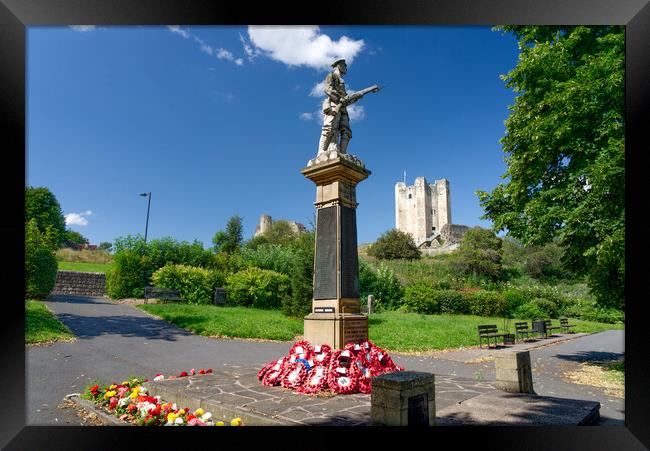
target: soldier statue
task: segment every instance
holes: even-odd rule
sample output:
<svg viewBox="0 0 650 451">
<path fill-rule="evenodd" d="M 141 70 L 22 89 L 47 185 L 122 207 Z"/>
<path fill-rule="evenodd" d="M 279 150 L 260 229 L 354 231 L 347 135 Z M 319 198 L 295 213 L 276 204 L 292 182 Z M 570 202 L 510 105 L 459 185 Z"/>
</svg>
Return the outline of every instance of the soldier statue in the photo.
<svg viewBox="0 0 650 451">
<path fill-rule="evenodd" d="M 319 155 L 329 150 L 330 144 L 334 144 L 337 149 L 338 153 L 346 154 L 349 141 L 352 136 L 349 124 L 349 116 L 346 107 L 351 104 L 359 100 L 367 93 L 379 91 L 379 86 L 375 85 L 360 91 L 348 95 L 342 76 L 347 73 L 347 65 L 344 59 L 338 59 L 331 65 L 334 69 L 326 76 L 324 90 L 327 97 L 323 103 L 324 121 L 319 144 L 318 153 Z"/>
</svg>

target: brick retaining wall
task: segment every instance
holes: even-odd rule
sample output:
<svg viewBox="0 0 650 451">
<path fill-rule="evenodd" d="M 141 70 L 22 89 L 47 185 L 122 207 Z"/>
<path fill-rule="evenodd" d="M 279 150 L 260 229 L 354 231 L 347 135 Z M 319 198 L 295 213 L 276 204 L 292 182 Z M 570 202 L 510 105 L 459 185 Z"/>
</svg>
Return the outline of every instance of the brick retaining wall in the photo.
<svg viewBox="0 0 650 451">
<path fill-rule="evenodd" d="M 58 270 L 56 281 L 52 294 L 60 294 L 91 296 L 104 296 L 105 292 L 105 273 L 72 271 Z"/>
</svg>

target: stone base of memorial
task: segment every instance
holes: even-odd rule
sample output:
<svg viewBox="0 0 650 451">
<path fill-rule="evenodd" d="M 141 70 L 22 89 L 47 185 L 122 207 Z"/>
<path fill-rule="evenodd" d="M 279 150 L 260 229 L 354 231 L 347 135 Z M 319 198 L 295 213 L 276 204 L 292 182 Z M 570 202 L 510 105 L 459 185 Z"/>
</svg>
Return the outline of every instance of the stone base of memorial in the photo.
<svg viewBox="0 0 650 451">
<path fill-rule="evenodd" d="M 356 185 L 370 175 L 363 162 L 353 155 L 333 151 L 323 153 L 311 160 L 301 173 L 316 184 L 316 235 L 312 313 L 305 317 L 304 326 L 304 339 L 315 345 L 327 344 L 336 349 L 340 349 L 350 342 L 361 342 L 368 339 L 368 329 L 367 316 L 360 313 L 356 217 Z"/>
</svg>

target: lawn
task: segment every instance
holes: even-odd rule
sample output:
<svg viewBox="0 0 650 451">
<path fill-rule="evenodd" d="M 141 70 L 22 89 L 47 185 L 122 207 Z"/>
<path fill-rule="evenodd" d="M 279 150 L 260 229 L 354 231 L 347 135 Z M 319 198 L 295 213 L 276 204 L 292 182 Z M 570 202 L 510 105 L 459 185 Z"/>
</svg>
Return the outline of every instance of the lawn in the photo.
<svg viewBox="0 0 650 451">
<path fill-rule="evenodd" d="M 78 262 L 62 261 L 58 261 L 58 269 L 61 270 L 75 271 L 88 272 L 98 272 L 105 273 L 112 263 L 96 263 Z"/>
<path fill-rule="evenodd" d="M 467 315 L 427 315 L 388 312 L 369 315 L 369 338 L 377 345 L 389 351 L 410 352 L 477 346 L 477 324 L 496 324 L 499 328 L 503 328 L 503 320 L 499 318 L 490 318 Z M 251 308 L 158 304 L 137 305 L 143 310 L 199 335 L 246 338 L 255 338 L 290 341 L 303 333 L 303 318 L 287 318 L 280 311 L 255 309 Z M 623 329 L 623 324 L 615 325 L 575 320 L 570 320 L 571 324 L 576 324 L 575 332 L 593 332 L 611 329 Z M 515 320 L 510 320 L 510 331 L 513 333 Z"/>
<path fill-rule="evenodd" d="M 51 313 L 43 303 L 35 300 L 26 300 L 25 305 L 25 343 L 32 344 L 46 343 L 56 341 L 68 341 L 74 339 L 74 335 L 69 330 L 66 326 L 59 322 L 55 315 Z"/>
<path fill-rule="evenodd" d="M 290 341 L 303 333 L 303 319 L 288 318 L 279 311 L 273 310 L 265 310 L 241 307 L 225 307 L 179 304 L 141 304 L 136 307 L 199 335 L 239 338 L 249 338 Z"/>
</svg>

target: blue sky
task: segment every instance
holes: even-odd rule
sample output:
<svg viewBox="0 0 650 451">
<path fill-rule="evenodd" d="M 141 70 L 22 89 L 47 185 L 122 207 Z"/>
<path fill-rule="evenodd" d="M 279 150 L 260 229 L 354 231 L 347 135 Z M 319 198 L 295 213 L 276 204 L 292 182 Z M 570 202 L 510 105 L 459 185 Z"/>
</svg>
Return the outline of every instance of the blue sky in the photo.
<svg viewBox="0 0 650 451">
<path fill-rule="evenodd" d="M 432 181 L 446 177 L 450 183 L 453 223 L 488 227 L 474 190 L 495 188 L 506 169 L 499 141 L 514 95 L 498 77 L 516 66 L 518 54 L 516 39 L 485 27 L 428 26 L 274 27 L 196 26 L 144 27 L 28 27 L 26 185 L 48 187 L 57 197 L 71 229 L 79 231 L 94 244 L 130 234 L 144 234 L 147 200 L 138 194 L 152 191 L 148 239 L 171 236 L 179 240 L 201 240 L 207 248 L 213 236 L 234 213 L 244 217 L 244 238 L 251 238 L 261 213 L 310 225 L 314 217 L 315 186 L 299 172 L 316 153 L 320 131 L 318 83 L 322 82 L 334 58 L 348 58 L 348 74 L 344 77 L 349 91 L 378 83 L 386 88 L 361 100 L 351 112 L 353 136 L 347 151 L 361 158 L 373 174 L 357 187 L 358 243 L 368 243 L 395 226 L 394 184 L 405 177 L 409 186 L 418 175 Z"/>
</svg>

